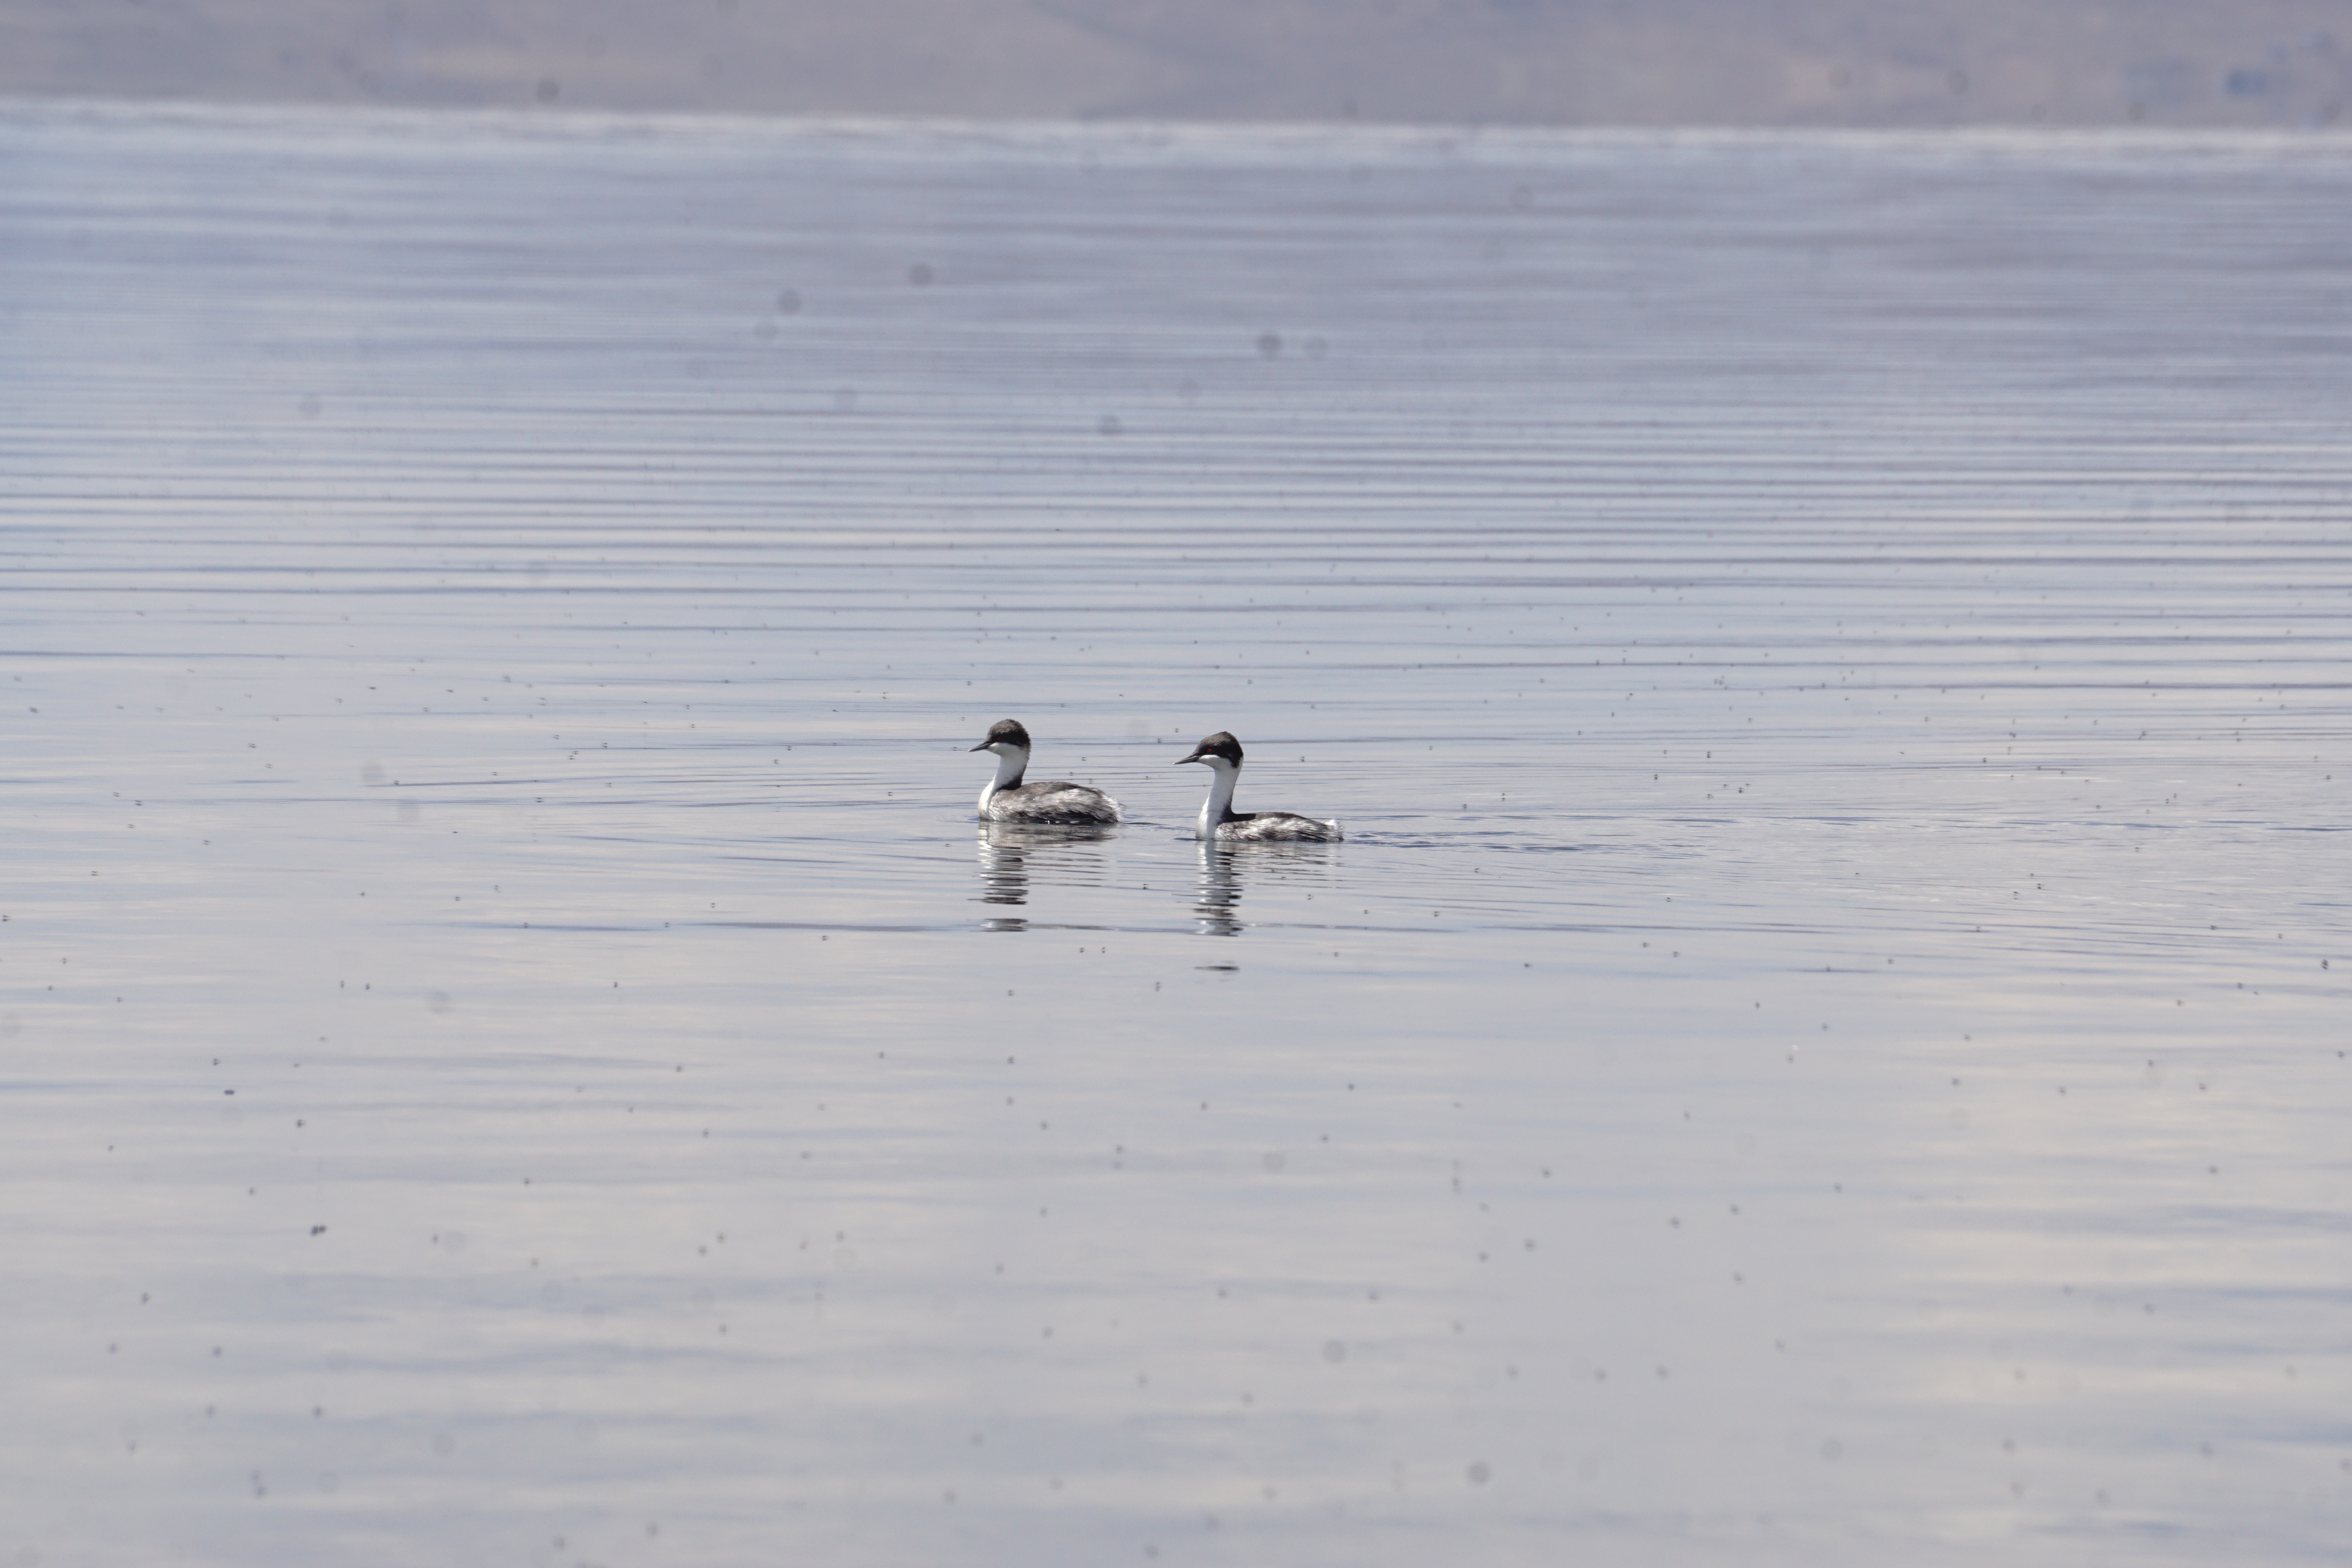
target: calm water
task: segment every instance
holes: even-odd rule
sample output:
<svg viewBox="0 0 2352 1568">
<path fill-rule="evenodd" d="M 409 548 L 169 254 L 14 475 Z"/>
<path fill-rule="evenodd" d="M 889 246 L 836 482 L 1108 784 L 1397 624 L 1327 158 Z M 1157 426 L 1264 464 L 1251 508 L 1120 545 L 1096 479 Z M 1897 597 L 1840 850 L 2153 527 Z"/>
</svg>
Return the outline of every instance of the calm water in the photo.
<svg viewBox="0 0 2352 1568">
<path fill-rule="evenodd" d="M 0 792 L 10 824 L 0 914 L 1 1563 L 2339 1563 L 2352 1544 L 2352 858 L 2344 832 L 2352 624 L 2352 162 L 2342 141 L 1223 132 L 331 116 L 23 105 L 0 110 Z M 975 830 L 981 731 L 1010 715 L 1038 735 L 1038 771 L 1109 788 L 1131 819 L 1107 835 Z M 1344 817 L 1345 845 L 1205 855 L 1183 835 L 1207 780 L 1173 762 L 1216 728 L 1249 746 L 1240 805 Z"/>
</svg>

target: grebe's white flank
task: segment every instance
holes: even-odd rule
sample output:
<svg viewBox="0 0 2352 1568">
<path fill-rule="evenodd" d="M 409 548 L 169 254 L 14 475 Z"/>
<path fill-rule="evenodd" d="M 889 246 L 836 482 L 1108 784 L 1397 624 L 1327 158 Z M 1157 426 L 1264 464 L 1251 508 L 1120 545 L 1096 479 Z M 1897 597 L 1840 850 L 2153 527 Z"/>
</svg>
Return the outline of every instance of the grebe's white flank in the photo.
<svg viewBox="0 0 2352 1568">
<path fill-rule="evenodd" d="M 1343 837 L 1339 822 L 1315 819 L 1286 812 L 1235 813 L 1231 805 L 1243 759 L 1242 746 L 1230 732 L 1221 731 L 1202 739 L 1177 765 L 1198 763 L 1212 768 L 1211 784 L 1196 826 L 1196 837 L 1203 841 L 1261 842 L 1338 842 Z"/>
<path fill-rule="evenodd" d="M 1064 781 L 1026 784 L 1022 782 L 1032 751 L 1031 738 L 1023 724 L 1007 719 L 993 724 L 982 742 L 970 750 L 992 752 L 998 760 L 995 777 L 979 793 L 977 816 L 989 821 L 1055 826 L 1107 826 L 1121 821 L 1119 803 L 1095 788 Z"/>
</svg>

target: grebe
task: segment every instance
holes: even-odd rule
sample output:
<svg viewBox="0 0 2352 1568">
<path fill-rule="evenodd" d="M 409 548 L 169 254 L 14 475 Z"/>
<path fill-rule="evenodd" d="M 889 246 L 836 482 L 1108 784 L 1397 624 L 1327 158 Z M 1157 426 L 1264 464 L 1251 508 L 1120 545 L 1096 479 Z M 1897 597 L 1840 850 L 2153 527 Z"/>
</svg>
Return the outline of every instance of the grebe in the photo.
<svg viewBox="0 0 2352 1568">
<path fill-rule="evenodd" d="M 980 793 L 976 815 L 988 821 L 1056 826 L 1100 826 L 1118 824 L 1122 809 L 1113 798 L 1091 787 L 1063 781 L 1030 784 L 1021 782 L 1032 752 L 1031 737 L 1020 722 L 1007 719 L 992 725 L 982 742 L 970 750 L 992 752 L 999 761 L 995 776 Z"/>
<path fill-rule="evenodd" d="M 1343 837 L 1339 822 L 1313 819 L 1288 812 L 1236 813 L 1230 806 L 1244 755 L 1240 742 L 1229 732 L 1219 731 L 1202 740 L 1177 765 L 1197 763 L 1210 766 L 1213 774 L 1197 825 L 1196 837 L 1202 840 L 1256 842 L 1337 842 Z"/>
</svg>

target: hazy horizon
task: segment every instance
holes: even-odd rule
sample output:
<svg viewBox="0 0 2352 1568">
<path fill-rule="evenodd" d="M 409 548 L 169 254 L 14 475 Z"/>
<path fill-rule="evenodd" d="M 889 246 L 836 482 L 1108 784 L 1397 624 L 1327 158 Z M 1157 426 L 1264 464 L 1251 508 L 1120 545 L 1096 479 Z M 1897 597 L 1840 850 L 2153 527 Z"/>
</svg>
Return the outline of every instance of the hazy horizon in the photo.
<svg viewBox="0 0 2352 1568">
<path fill-rule="evenodd" d="M 662 9 L 614 0 L 391 0 L 390 4 L 194 0 L 168 9 L 140 2 L 100 13 L 50 0 L 0 0 L 0 95 L 788 114 L 1558 125 L 2121 125 L 2316 127 L 2339 123 L 2352 89 L 2352 54 L 2329 26 L 2340 14 L 2312 0 L 2262 0 L 2226 8 L 2174 0 L 2098 0 L 2062 6 L 1807 0 L 1766 7 L 1696 0 L 1631 4 L 1490 0 L 878 0 L 853 11 L 763 0 L 709 0 Z"/>
</svg>

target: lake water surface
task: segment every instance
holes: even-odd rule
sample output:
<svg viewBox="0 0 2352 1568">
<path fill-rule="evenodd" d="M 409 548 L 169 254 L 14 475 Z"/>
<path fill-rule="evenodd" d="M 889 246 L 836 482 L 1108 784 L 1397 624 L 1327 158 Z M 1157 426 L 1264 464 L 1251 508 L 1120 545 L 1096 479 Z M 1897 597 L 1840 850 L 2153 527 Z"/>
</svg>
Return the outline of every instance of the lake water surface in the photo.
<svg viewBox="0 0 2352 1568">
<path fill-rule="evenodd" d="M 19 103 L 0 108 L 0 1105 L 1 1563 L 1398 1564 L 2336 1563 L 2352 1549 L 2352 160 L 2342 139 L 1214 131 L 395 116 Z M 1008 716 L 1037 735 L 1039 771 L 1108 788 L 1129 821 L 1103 835 L 975 828 L 982 731 Z M 1216 853 L 1187 837 L 1204 776 L 1171 764 L 1219 728 L 1248 746 L 1240 805 L 1344 818 L 1345 844 Z"/>
</svg>

